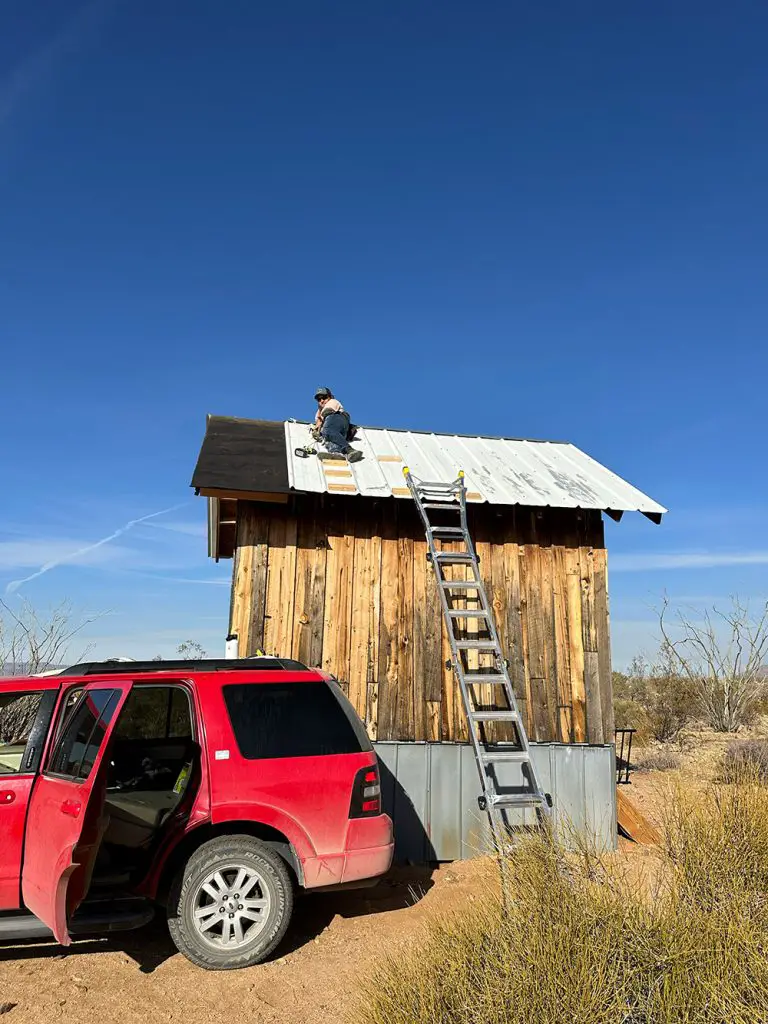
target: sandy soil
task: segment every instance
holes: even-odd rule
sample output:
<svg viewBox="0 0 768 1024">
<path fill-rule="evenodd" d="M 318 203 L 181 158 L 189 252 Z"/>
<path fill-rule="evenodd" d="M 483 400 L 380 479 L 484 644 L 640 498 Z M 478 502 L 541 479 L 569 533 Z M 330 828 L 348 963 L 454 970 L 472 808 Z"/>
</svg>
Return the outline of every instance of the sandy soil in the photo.
<svg viewBox="0 0 768 1024">
<path fill-rule="evenodd" d="M 74 1024 L 126 1024 L 143 1018 L 151 1023 L 169 1021 L 265 1024 L 333 1024 L 344 1021 L 359 997 L 359 980 L 374 978 L 379 955 L 393 951 L 427 919 L 479 896 L 493 866 L 477 860 L 442 866 L 436 870 L 400 869 L 374 889 L 302 898 L 297 906 L 294 922 L 284 943 L 270 962 L 242 971 L 213 973 L 197 970 L 175 951 L 162 922 L 115 939 L 76 943 L 69 951 L 48 943 L 0 947 L 0 1014 L 6 1004 L 16 1004 L 0 1018 L 9 1024 L 47 1024 L 58 1020 Z"/>
<path fill-rule="evenodd" d="M 125 1024 L 143 1018 L 149 1022 L 183 1021 L 187 1024 L 241 1024 L 342 1024 L 360 997 L 360 981 L 375 978 L 377 961 L 383 953 L 393 953 L 429 919 L 479 898 L 496 868 L 486 860 L 472 860 L 435 869 L 399 869 L 373 889 L 334 895 L 330 894 L 300 898 L 287 940 L 268 963 L 240 972 L 208 973 L 191 966 L 174 948 L 161 921 L 140 932 L 108 940 L 79 942 L 68 951 L 47 943 L 0 947 L 0 1018 L 4 1024 L 48 1024 L 57 1020 L 75 1024 Z M 682 783 L 688 788 L 703 788 L 715 779 L 722 754 L 733 738 L 704 731 L 681 737 L 681 768 L 677 771 L 635 771 L 626 793 L 653 822 L 660 825 L 670 786 Z M 631 871 L 652 871 L 655 851 L 620 840 L 619 855 Z M 766 736 L 767 728 L 746 735 Z"/>
</svg>

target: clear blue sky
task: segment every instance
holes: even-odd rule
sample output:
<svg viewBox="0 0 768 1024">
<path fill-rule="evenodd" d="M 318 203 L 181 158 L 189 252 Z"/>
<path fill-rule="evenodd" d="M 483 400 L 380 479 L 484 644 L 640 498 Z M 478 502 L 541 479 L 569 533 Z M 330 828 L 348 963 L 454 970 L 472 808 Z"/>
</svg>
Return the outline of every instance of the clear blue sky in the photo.
<svg viewBox="0 0 768 1024">
<path fill-rule="evenodd" d="M 219 652 L 226 627 L 229 566 L 206 561 L 203 502 L 187 488 L 208 412 L 278 419 L 310 414 L 314 386 L 328 383 L 362 423 L 571 440 L 673 510 L 660 528 L 636 514 L 608 525 L 615 662 L 653 645 L 652 606 L 666 588 L 673 601 L 694 605 L 738 594 L 765 600 L 768 563 L 765 404 L 768 240 L 767 7 L 763 2 L 421 2 L 142 0 L 4 0 L 0 12 L 0 342 L 2 346 L 0 590 L 63 557 L 70 559 L 7 594 L 42 607 L 65 597 L 84 610 L 110 613 L 89 629 L 98 655 L 167 653 L 188 636 Z M 140 517 L 181 504 L 75 559 L 72 554 Z"/>
</svg>

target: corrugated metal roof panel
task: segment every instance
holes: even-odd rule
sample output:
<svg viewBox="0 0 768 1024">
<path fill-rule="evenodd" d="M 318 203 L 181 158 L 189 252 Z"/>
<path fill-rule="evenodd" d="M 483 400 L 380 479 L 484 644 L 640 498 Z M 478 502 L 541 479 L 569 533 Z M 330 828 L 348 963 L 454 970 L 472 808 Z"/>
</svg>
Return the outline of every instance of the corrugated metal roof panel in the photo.
<svg viewBox="0 0 768 1024">
<path fill-rule="evenodd" d="M 477 500 L 493 504 L 605 509 L 663 514 L 667 509 L 569 443 L 435 434 L 360 427 L 353 446 L 363 452 L 363 459 L 349 465 L 356 490 L 343 492 L 371 497 L 409 497 L 401 472 L 406 464 L 415 476 L 432 481 L 447 481 L 455 479 L 460 469 L 464 469 L 467 491 Z M 310 441 L 308 424 L 290 421 L 285 424 L 290 487 L 299 491 L 322 493 L 333 489 L 333 479 L 326 476 L 323 461 L 314 457 L 300 458 L 294 451 Z"/>
</svg>

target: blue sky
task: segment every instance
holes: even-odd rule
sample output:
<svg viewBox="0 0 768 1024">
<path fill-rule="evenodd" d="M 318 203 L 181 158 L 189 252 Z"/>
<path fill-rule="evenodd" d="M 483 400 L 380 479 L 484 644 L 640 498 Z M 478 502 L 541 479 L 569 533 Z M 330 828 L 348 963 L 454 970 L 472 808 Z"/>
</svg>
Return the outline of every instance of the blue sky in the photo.
<svg viewBox="0 0 768 1024">
<path fill-rule="evenodd" d="M 230 564 L 206 561 L 203 504 L 187 487 L 208 412 L 279 419 L 310 414 L 314 386 L 330 384 L 361 423 L 570 440 L 672 509 L 661 528 L 636 515 L 607 525 L 615 663 L 654 644 L 653 607 L 666 589 L 673 602 L 697 607 L 737 593 L 756 602 L 766 597 L 768 479 L 764 471 L 768 228 L 767 7 L 759 2 L 429 2 L 351 3 L 148 0 L 5 0 L 0 11 L 0 342 L 3 354 L 0 466 L 0 593 L 44 607 L 65 598 L 87 612 L 106 613 L 86 631 L 98 656 L 168 654 L 186 637 L 218 652 L 226 629 Z"/>
</svg>

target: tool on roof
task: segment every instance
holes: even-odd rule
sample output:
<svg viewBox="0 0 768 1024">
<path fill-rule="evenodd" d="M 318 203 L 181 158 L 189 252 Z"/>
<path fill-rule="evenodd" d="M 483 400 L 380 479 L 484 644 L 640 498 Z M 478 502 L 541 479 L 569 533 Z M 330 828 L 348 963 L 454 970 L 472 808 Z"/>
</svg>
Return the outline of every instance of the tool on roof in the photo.
<svg viewBox="0 0 768 1024">
<path fill-rule="evenodd" d="M 465 478 L 462 470 L 453 483 L 427 482 L 414 477 L 406 465 L 403 473 L 423 524 L 428 546 L 428 555 L 434 568 L 442 610 L 451 647 L 451 662 L 459 684 L 482 789 L 478 802 L 480 809 L 487 812 L 495 845 L 500 852 L 509 836 L 508 810 L 515 808 L 534 808 L 541 821 L 549 820 L 552 802 L 550 795 L 544 792 L 531 757 L 528 739 L 500 643 L 492 611 L 481 576 L 477 557 L 467 523 Z M 506 785 L 498 770 L 505 763 L 520 764 L 526 788 Z M 474 620 L 487 635 L 484 639 L 467 637 L 468 627 Z M 449 574 L 459 565 L 467 570 L 463 580 Z M 477 664 L 469 668 L 470 652 L 477 657 Z M 511 725 L 515 740 L 497 738 L 509 734 Z M 455 544 L 456 549 L 447 550 L 445 544 Z M 480 666 L 481 657 L 491 663 Z"/>
</svg>

